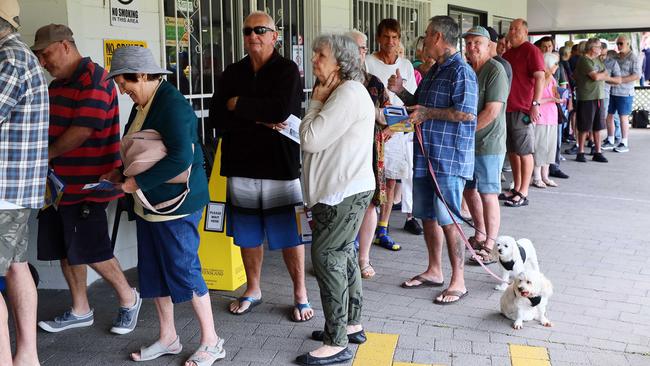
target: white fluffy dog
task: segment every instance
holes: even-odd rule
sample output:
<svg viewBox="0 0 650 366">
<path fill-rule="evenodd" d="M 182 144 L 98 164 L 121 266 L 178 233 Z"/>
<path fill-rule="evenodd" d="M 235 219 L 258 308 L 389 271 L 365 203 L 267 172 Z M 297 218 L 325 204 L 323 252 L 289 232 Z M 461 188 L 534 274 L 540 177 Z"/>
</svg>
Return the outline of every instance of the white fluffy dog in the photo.
<svg viewBox="0 0 650 366">
<path fill-rule="evenodd" d="M 511 274 L 515 276 L 525 270 L 532 270 L 539 271 L 539 266 L 536 251 L 531 241 L 524 238 L 517 240 L 509 236 L 499 236 L 496 240 L 496 244 L 499 255 L 499 262 L 503 270 L 501 278 L 503 282 L 495 287 L 496 290 L 504 291 L 507 287 L 510 280 Z"/>
<path fill-rule="evenodd" d="M 501 313 L 509 319 L 514 320 L 513 329 L 522 329 L 524 321 L 538 320 L 543 326 L 550 327 L 553 325 L 547 317 L 546 310 L 549 298 L 552 294 L 553 290 L 551 282 L 540 272 L 535 270 L 526 270 L 516 275 L 513 284 L 509 285 L 501 298 L 500 303 Z"/>
</svg>

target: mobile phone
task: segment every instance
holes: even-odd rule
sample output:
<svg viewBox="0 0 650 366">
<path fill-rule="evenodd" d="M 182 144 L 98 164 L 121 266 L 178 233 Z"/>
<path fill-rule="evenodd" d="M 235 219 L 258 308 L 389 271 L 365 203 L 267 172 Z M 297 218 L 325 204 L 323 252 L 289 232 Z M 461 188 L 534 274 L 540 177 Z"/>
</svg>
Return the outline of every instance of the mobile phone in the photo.
<svg viewBox="0 0 650 366">
<path fill-rule="evenodd" d="M 522 118 L 522 122 L 525 124 L 529 124 L 533 121 L 530 118 L 530 116 L 526 114 L 524 114 L 524 116 Z"/>
</svg>

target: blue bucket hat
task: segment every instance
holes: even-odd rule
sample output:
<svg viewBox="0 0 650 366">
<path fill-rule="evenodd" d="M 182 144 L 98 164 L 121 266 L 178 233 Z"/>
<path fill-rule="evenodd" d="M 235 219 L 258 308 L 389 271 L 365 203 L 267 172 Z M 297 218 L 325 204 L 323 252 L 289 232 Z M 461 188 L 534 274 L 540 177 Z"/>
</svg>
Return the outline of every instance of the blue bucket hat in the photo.
<svg viewBox="0 0 650 366">
<path fill-rule="evenodd" d="M 130 73 L 159 74 L 169 74 L 172 72 L 158 66 L 150 49 L 138 46 L 125 46 L 116 49 L 112 57 L 110 71 L 105 79 L 111 79 L 118 75 Z"/>
</svg>

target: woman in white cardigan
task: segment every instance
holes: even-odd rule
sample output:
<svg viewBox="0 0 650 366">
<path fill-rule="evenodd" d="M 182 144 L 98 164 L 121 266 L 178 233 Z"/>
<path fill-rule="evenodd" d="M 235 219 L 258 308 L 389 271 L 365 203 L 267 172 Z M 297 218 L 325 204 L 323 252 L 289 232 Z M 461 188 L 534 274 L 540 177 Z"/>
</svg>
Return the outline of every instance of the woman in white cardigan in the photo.
<svg viewBox="0 0 650 366">
<path fill-rule="evenodd" d="M 314 223 L 311 250 L 312 262 L 320 290 L 325 320 L 324 331 L 317 331 L 312 334 L 312 338 L 323 341 L 323 346 L 297 358 L 298 363 L 305 365 L 325 365 L 347 361 L 352 358 L 352 353 L 347 347 L 348 342 L 363 343 L 366 337 L 361 323 L 362 292 L 360 271 L 354 248 L 354 241 L 359 229 L 363 216 L 375 189 L 375 180 L 372 168 L 372 155 L 375 112 L 374 105 L 362 82 L 363 76 L 357 44 L 351 38 L 341 35 L 322 35 L 314 41 L 312 62 L 314 74 L 318 80 L 313 92 L 309 108 L 300 127 L 300 136 L 303 159 L 302 181 L 305 201 L 312 211 Z"/>
</svg>

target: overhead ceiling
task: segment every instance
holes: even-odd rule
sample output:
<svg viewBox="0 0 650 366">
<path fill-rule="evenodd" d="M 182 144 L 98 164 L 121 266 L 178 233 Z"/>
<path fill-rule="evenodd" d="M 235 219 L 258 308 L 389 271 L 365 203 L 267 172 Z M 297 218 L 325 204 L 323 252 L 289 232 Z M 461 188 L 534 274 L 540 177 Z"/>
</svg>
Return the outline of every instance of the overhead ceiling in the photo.
<svg viewBox="0 0 650 366">
<path fill-rule="evenodd" d="M 577 30 L 620 29 L 643 28 L 650 30 L 650 1 L 646 0 L 527 0 L 527 18 L 530 32 L 537 32 Z"/>
</svg>

